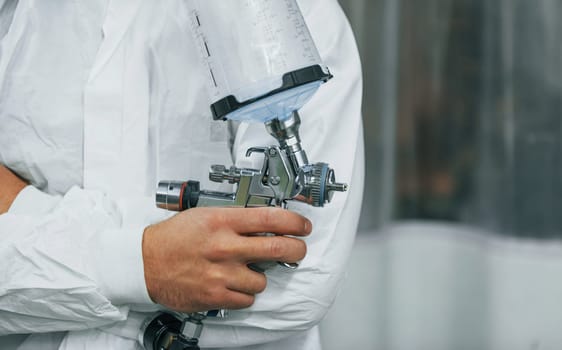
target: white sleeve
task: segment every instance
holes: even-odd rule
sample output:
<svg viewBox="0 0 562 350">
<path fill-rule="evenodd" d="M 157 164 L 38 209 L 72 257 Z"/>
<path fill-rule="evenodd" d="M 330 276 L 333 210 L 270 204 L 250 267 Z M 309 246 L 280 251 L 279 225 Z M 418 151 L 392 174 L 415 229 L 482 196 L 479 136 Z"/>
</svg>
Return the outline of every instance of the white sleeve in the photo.
<svg viewBox="0 0 562 350">
<path fill-rule="evenodd" d="M 152 304 L 145 287 L 142 255 L 142 241 L 143 227 L 124 227 L 123 222 L 123 210 L 101 193 L 73 188 L 62 197 L 48 195 L 29 185 L 17 196 L 8 213 L 0 215 L 0 303 L 0 335 L 18 333 L 39 333 L 93 328 L 126 319 L 130 304 Z"/>
<path fill-rule="evenodd" d="M 335 78 L 322 86 L 316 95 L 301 111 L 302 126 L 301 131 L 302 142 L 311 162 L 326 162 L 335 169 L 338 182 L 349 182 L 350 188 L 347 193 L 335 193 L 333 201 L 322 208 L 314 208 L 301 204 L 292 204 L 290 208 L 310 218 L 314 226 L 311 236 L 307 238 L 308 254 L 296 271 L 287 271 L 280 268 L 268 272 L 268 286 L 265 292 L 258 296 L 254 305 L 249 309 L 231 312 L 231 316 L 224 320 L 208 320 L 201 341 L 202 347 L 241 346 L 272 341 L 290 336 L 296 331 L 307 330 L 320 322 L 334 301 L 343 278 L 357 227 L 363 190 L 364 172 L 363 140 L 361 114 L 362 83 L 360 62 L 352 31 L 337 1 L 316 0 L 306 2 L 303 11 L 321 55 Z M 263 125 L 251 125 L 241 124 L 234 147 L 234 154 L 238 165 L 255 165 L 262 161 L 257 156 L 253 164 L 244 163 L 246 149 L 253 146 L 273 145 L 277 142 L 268 136 Z"/>
</svg>

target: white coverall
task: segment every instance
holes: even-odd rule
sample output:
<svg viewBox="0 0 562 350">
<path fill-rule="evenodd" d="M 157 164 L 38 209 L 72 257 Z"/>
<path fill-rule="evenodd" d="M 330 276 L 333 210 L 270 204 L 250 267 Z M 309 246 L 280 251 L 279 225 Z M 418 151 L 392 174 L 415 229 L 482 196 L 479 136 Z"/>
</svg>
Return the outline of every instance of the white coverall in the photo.
<svg viewBox="0 0 562 350">
<path fill-rule="evenodd" d="M 248 147 L 277 144 L 260 124 L 234 126 L 211 119 L 204 75 L 182 1 L 122 0 L 0 0 L 0 162 L 31 183 L 18 195 L 8 213 L 0 217 L 0 335 L 31 333 L 20 349 L 136 349 L 139 323 L 156 307 L 149 298 L 144 281 L 141 241 L 144 228 L 171 215 L 154 207 L 154 190 L 158 179 L 199 179 L 203 188 L 217 189 L 217 185 L 205 181 L 210 163 L 256 167 L 261 157 L 248 159 L 243 155 Z M 360 64 L 352 32 L 336 0 L 303 0 L 299 3 L 322 57 L 336 78 L 321 87 L 313 99 L 301 111 L 303 144 L 311 161 L 327 161 L 337 172 L 338 180 L 351 183 L 350 192 L 335 195 L 332 203 L 320 209 L 294 203 L 290 208 L 312 219 L 315 231 L 307 240 L 308 254 L 298 270 L 289 272 L 279 268 L 268 273 L 268 286 L 251 308 L 233 312 L 228 320 L 208 320 L 199 344 L 204 348 L 240 347 L 246 349 L 321 349 L 317 326 L 334 299 L 343 276 L 358 220 L 363 184 L 363 154 L 360 109 L 362 90 Z"/>
</svg>

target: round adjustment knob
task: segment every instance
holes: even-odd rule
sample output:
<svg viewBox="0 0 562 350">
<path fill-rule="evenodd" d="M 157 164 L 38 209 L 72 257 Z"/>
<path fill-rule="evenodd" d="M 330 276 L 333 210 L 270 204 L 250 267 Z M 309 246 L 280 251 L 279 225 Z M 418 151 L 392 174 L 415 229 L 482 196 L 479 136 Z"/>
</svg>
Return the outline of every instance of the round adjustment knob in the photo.
<svg viewBox="0 0 562 350">
<path fill-rule="evenodd" d="M 333 169 L 329 168 L 328 164 L 324 163 L 315 163 L 308 178 L 307 185 L 311 203 L 310 204 L 316 207 L 322 207 L 331 200 L 335 191 L 341 192 L 345 192 L 348 188 L 347 184 L 339 183 L 335 182 L 335 173 Z"/>
<path fill-rule="evenodd" d="M 312 201 L 312 205 L 316 207 L 322 207 L 325 202 L 325 180 L 328 170 L 328 165 L 325 163 L 316 163 L 313 167 L 312 176 L 311 176 L 309 185 L 310 187 L 310 194 Z"/>
<path fill-rule="evenodd" d="M 209 180 L 213 182 L 220 183 L 222 183 L 226 178 L 225 174 L 226 172 L 226 167 L 223 165 L 212 165 L 209 172 Z"/>
</svg>

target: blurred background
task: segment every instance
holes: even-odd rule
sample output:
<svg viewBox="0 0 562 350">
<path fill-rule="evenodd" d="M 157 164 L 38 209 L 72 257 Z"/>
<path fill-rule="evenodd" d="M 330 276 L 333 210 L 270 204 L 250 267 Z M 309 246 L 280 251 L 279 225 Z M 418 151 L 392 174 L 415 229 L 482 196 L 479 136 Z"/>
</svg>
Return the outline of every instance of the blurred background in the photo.
<svg viewBox="0 0 562 350">
<path fill-rule="evenodd" d="M 364 115 L 367 168 L 365 196 L 359 235 L 351 260 L 348 277 L 335 306 L 322 325 L 325 349 L 460 349 L 562 349 L 562 0 L 340 0 L 355 32 L 363 63 L 365 92 L 363 111 Z"/>
</svg>

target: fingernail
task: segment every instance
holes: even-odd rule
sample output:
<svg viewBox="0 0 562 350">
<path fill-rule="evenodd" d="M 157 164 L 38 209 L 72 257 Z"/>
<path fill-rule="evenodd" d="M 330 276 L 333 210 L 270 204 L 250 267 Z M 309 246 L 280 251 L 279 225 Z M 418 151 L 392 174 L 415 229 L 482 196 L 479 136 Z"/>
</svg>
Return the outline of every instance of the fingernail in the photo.
<svg viewBox="0 0 562 350">
<path fill-rule="evenodd" d="M 304 227 L 304 231 L 307 233 L 311 233 L 312 229 L 312 224 L 307 218 L 305 221 Z"/>
</svg>

